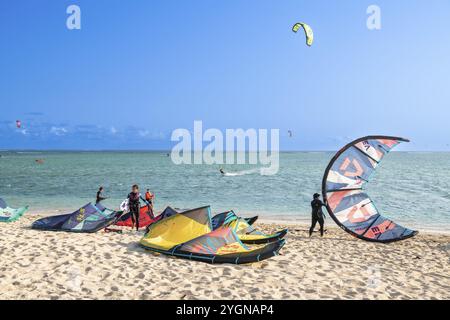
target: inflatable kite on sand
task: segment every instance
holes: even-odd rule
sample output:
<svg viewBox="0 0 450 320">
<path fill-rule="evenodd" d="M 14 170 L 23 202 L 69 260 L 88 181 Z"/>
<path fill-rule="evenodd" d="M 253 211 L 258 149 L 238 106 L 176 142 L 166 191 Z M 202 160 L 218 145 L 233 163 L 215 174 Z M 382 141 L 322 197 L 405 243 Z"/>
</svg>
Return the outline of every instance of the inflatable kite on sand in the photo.
<svg viewBox="0 0 450 320">
<path fill-rule="evenodd" d="M 244 218 L 238 217 L 233 211 L 229 211 L 224 213 L 219 214 L 212 218 L 212 223 L 214 231 L 215 230 L 221 227 L 228 227 L 232 228 L 242 242 L 248 244 L 260 244 L 273 242 L 282 239 L 286 235 L 288 230 L 284 229 L 273 234 L 269 235 L 263 233 L 255 229 L 252 225 L 256 220 L 257 216 L 252 218 Z"/>
<path fill-rule="evenodd" d="M 236 233 L 242 242 L 248 244 L 259 244 L 272 242 L 283 238 L 287 234 L 287 229 L 278 232 L 270 235 L 265 234 L 255 229 L 252 225 L 258 219 L 258 215 L 250 218 L 243 218 L 239 217 L 232 211 L 228 211 L 216 215 L 211 219 L 212 229 L 215 230 L 221 227 L 231 227 Z M 184 212 L 189 210 L 174 209 L 168 206 L 158 217 L 149 217 L 148 207 L 142 207 L 140 214 L 140 223 L 144 223 L 147 227 L 147 233 L 150 225 L 175 214 Z M 132 226 L 131 214 L 124 214 L 116 225 L 121 226 Z M 140 224 L 140 228 L 144 226 Z"/>
<path fill-rule="evenodd" d="M 332 219 L 345 231 L 358 238 L 369 241 L 388 243 L 414 237 L 418 232 L 403 227 L 391 220 L 382 216 L 369 196 L 364 192 L 363 188 L 382 160 L 393 148 L 402 142 L 409 142 L 409 140 L 397 137 L 381 136 L 368 136 L 356 140 L 343 147 L 332 159 L 325 171 L 322 184 L 322 191 L 327 210 Z"/>
<path fill-rule="evenodd" d="M 106 228 L 116 222 L 124 212 L 120 211 L 115 211 L 105 208 L 99 204 L 94 205 L 90 203 L 72 213 L 39 219 L 32 224 L 33 229 L 53 231 L 80 232 L 78 233 L 93 233 Z"/>
<path fill-rule="evenodd" d="M 28 207 L 28 206 L 16 209 L 10 208 L 3 199 L 0 198 L 0 222 L 13 222 L 17 220 L 27 211 Z"/>
<path fill-rule="evenodd" d="M 212 218 L 212 223 L 213 229 L 216 229 L 221 226 L 229 223 L 234 220 L 236 216 L 233 211 L 228 211 L 226 212 L 220 213 L 216 215 Z M 255 216 L 248 218 L 244 218 L 249 225 L 253 225 L 257 220 L 259 216 Z"/>
<path fill-rule="evenodd" d="M 145 205 L 140 208 L 139 225 L 140 228 L 144 228 L 163 219 L 167 218 L 175 214 L 190 210 L 191 209 L 181 209 L 177 208 L 175 209 L 169 206 L 164 209 L 158 216 L 154 216 L 152 211 L 149 206 Z M 215 215 L 212 219 L 212 225 L 214 230 L 223 225 L 228 223 L 235 218 L 234 212 L 231 217 L 230 212 L 226 212 Z M 123 227 L 132 227 L 133 224 L 130 211 L 122 215 L 115 225 Z M 255 216 L 250 218 L 245 218 L 245 221 L 250 225 L 256 222 L 259 216 Z M 127 207 L 125 206 L 121 206 L 121 209 Z"/>
<path fill-rule="evenodd" d="M 172 215 L 178 213 L 178 211 L 168 206 L 162 213 L 155 217 L 153 214 L 152 209 L 147 205 L 140 207 L 139 222 L 139 227 L 142 228 L 148 227 L 148 226 Z M 128 227 L 132 227 L 133 224 L 131 216 L 131 212 L 128 212 L 122 215 L 115 225 L 119 226 Z"/>
<path fill-rule="evenodd" d="M 178 213 L 151 225 L 150 224 L 148 231 L 140 241 L 140 245 L 144 248 L 151 251 L 181 258 L 200 261 L 210 263 L 227 263 L 240 264 L 256 262 L 266 259 L 278 254 L 285 242 L 284 240 L 279 240 L 263 245 L 258 245 L 248 246 L 242 243 L 234 230 L 230 227 L 223 226 L 213 231 L 209 206 Z"/>
</svg>

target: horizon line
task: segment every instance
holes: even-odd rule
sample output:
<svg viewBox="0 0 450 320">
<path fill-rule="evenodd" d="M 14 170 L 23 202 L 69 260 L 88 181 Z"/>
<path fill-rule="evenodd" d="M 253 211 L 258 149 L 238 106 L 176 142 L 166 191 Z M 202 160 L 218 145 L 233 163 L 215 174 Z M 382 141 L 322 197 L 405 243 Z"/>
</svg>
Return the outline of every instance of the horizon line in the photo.
<svg viewBox="0 0 450 320">
<path fill-rule="evenodd" d="M 3 152 L 154 152 L 171 153 L 171 149 L 0 149 L 0 153 Z M 279 152 L 285 152 L 283 153 L 292 152 L 336 152 L 341 149 L 331 150 L 315 150 L 302 149 L 298 150 L 279 150 Z M 446 153 L 450 152 L 450 150 L 406 150 L 402 151 L 396 150 L 392 150 L 391 152 L 436 152 Z M 250 151 L 246 150 L 242 151 L 236 150 L 226 150 L 223 152 L 239 152 L 252 153 L 256 153 L 259 151 Z M 205 150 L 192 150 L 195 152 L 201 152 Z M 262 150 L 265 151 L 271 151 L 269 150 Z"/>
</svg>

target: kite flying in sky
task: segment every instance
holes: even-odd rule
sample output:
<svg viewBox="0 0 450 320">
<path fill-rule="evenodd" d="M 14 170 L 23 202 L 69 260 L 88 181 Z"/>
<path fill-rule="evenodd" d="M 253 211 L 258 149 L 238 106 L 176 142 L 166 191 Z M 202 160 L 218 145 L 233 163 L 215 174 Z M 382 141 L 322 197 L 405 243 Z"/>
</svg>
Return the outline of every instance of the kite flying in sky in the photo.
<svg viewBox="0 0 450 320">
<path fill-rule="evenodd" d="M 296 23 L 292 28 L 292 31 L 296 33 L 297 33 L 300 28 L 301 28 L 304 30 L 306 38 L 306 43 L 309 47 L 310 46 L 312 45 L 314 40 L 313 31 L 311 27 L 305 23 L 299 22 L 300 23 Z"/>
</svg>

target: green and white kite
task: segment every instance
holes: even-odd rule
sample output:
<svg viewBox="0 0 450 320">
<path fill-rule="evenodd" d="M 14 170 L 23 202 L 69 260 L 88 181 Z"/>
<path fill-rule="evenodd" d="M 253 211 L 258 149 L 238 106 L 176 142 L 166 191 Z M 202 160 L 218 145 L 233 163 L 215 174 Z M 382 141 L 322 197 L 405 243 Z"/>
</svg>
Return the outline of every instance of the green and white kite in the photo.
<svg viewBox="0 0 450 320">
<path fill-rule="evenodd" d="M 306 43 L 309 47 L 310 46 L 313 44 L 314 37 L 312 28 L 307 24 L 300 22 L 298 23 L 297 23 L 292 27 L 292 31 L 296 33 L 297 33 L 300 28 L 303 28 L 306 38 Z"/>
</svg>

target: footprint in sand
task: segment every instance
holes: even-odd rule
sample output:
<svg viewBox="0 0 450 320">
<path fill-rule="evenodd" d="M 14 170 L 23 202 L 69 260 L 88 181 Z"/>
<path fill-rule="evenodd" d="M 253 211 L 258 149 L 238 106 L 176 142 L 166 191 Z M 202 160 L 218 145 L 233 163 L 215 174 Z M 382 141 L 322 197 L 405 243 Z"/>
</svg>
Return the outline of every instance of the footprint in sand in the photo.
<svg viewBox="0 0 450 320">
<path fill-rule="evenodd" d="M 227 276 L 231 275 L 231 271 L 228 269 L 224 269 L 222 272 L 222 276 Z"/>
</svg>

